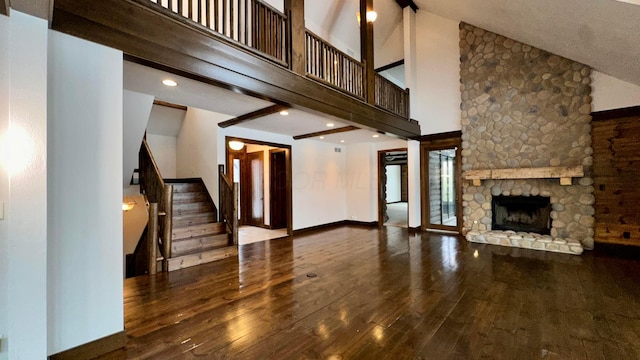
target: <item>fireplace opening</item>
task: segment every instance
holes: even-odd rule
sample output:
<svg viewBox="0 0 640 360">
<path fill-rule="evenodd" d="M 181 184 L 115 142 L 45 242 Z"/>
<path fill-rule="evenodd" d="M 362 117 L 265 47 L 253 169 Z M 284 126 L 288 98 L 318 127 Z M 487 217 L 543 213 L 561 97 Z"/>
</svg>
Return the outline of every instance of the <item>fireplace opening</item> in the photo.
<svg viewBox="0 0 640 360">
<path fill-rule="evenodd" d="M 518 232 L 532 232 L 545 235 L 550 234 L 551 222 L 550 216 L 551 210 L 550 198 L 541 196 L 494 196 L 492 199 L 492 230 L 512 230 Z"/>
</svg>

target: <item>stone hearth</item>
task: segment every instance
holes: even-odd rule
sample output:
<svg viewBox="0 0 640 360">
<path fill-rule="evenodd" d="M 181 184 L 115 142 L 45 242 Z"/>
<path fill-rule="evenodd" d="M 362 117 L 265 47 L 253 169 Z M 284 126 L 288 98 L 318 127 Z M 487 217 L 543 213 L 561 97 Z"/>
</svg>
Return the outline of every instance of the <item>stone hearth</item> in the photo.
<svg viewBox="0 0 640 360">
<path fill-rule="evenodd" d="M 461 72 L 461 90 L 462 158 L 463 178 L 466 171 L 501 169 L 535 169 L 547 167 L 584 167 L 584 176 L 561 180 L 565 185 L 560 185 L 560 179 L 489 179 L 463 182 L 463 232 L 469 241 L 577 254 L 582 253 L 582 248 L 592 248 L 594 232 L 593 182 L 590 177 L 592 164 L 591 131 L 590 67 L 549 53 L 467 24 L 460 25 Z M 491 230 L 492 216 L 491 206 L 492 196 L 542 196 L 551 198 L 551 226 L 550 235 L 496 231 Z"/>
</svg>

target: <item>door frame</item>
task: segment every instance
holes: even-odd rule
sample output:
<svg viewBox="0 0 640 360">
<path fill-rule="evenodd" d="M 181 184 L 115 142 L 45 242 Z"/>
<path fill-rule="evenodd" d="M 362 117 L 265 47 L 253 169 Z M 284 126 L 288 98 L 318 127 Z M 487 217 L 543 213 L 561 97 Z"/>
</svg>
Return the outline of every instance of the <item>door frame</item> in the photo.
<svg viewBox="0 0 640 360">
<path fill-rule="evenodd" d="M 383 205 L 385 204 L 386 200 L 384 196 L 384 192 L 383 185 L 386 186 L 386 178 L 383 184 L 383 179 L 386 175 L 385 171 L 386 169 L 386 164 L 385 155 L 389 152 L 404 151 L 408 153 L 408 148 L 396 148 L 392 149 L 378 150 L 378 226 L 383 228 L 384 224 L 384 216 Z M 410 207 L 411 199 L 409 196 L 407 199 L 407 228 L 409 228 L 409 224 L 408 220 L 409 216 L 408 212 Z"/>
<path fill-rule="evenodd" d="M 225 136 L 225 171 L 227 175 L 231 175 L 230 167 L 232 166 L 232 155 L 247 150 L 244 146 L 242 150 L 236 151 L 232 150 L 228 145 L 230 141 L 240 141 L 246 144 L 262 145 L 269 146 L 281 149 L 285 152 L 286 174 L 286 188 L 285 192 L 286 196 L 286 204 L 287 234 L 291 236 L 293 233 L 292 188 L 292 149 L 291 145 L 279 144 L 270 142 L 231 136 Z"/>
<path fill-rule="evenodd" d="M 420 176 L 421 204 L 421 230 L 425 231 L 432 230 L 440 230 L 461 232 L 463 215 L 462 212 L 462 163 L 461 148 L 462 140 L 460 131 L 453 132 L 424 136 L 420 138 Z M 456 147 L 455 168 L 455 186 L 456 194 L 455 198 L 456 206 L 456 226 L 452 226 L 435 224 L 430 224 L 430 212 L 429 173 L 429 151 L 452 149 L 450 148 Z"/>
</svg>

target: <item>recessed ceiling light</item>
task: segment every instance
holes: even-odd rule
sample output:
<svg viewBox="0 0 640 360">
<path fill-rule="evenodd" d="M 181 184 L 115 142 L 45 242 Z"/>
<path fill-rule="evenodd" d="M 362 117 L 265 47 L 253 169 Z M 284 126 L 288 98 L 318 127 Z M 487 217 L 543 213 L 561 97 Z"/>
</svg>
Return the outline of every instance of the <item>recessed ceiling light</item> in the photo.
<svg viewBox="0 0 640 360">
<path fill-rule="evenodd" d="M 344 143 L 345 141 L 346 140 L 341 140 L 341 143 Z"/>
<path fill-rule="evenodd" d="M 286 110 L 282 110 L 281 112 L 280 110 L 280 115 L 285 116 L 286 116 L 290 113 Z"/>
<path fill-rule="evenodd" d="M 375 134 L 371 136 L 374 138 L 378 138 L 379 136 L 379 134 Z"/>
<path fill-rule="evenodd" d="M 327 123 L 326 126 L 329 127 L 333 127 L 334 125 L 334 123 Z"/>
<path fill-rule="evenodd" d="M 173 87 L 174 87 L 178 85 L 176 81 L 170 79 L 166 79 L 161 82 L 166 86 Z"/>
<path fill-rule="evenodd" d="M 324 136 L 321 136 L 318 138 L 323 139 L 324 139 Z"/>
</svg>

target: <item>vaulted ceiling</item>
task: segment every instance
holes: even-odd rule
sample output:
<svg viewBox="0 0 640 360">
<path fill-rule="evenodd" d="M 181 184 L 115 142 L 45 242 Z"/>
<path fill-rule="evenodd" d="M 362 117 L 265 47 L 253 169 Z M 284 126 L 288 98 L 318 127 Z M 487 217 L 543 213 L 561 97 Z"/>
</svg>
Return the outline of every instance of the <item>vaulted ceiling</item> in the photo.
<svg viewBox="0 0 640 360">
<path fill-rule="evenodd" d="M 414 0 L 419 8 L 456 21 L 463 21 L 588 65 L 601 72 L 635 84 L 640 86 L 640 67 L 638 59 L 640 55 L 640 2 L 636 0 L 617 1 L 613 0 L 458 0 Z"/>
</svg>

